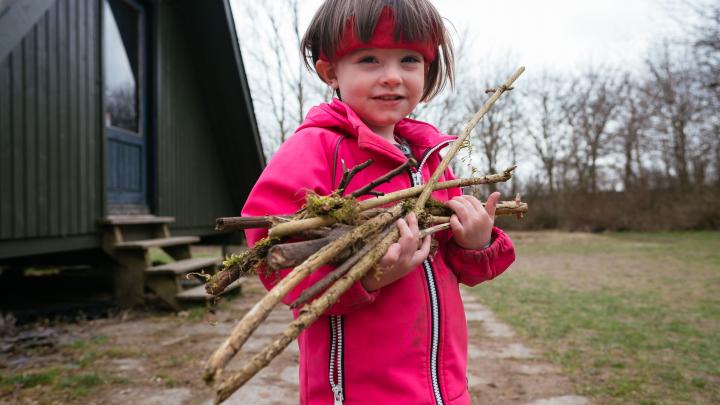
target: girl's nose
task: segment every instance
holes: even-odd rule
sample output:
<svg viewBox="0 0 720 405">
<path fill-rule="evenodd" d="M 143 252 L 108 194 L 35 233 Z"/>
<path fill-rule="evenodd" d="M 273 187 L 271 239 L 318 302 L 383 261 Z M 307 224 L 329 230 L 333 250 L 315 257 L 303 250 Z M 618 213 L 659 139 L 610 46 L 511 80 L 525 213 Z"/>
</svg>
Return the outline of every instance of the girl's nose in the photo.
<svg viewBox="0 0 720 405">
<path fill-rule="evenodd" d="M 395 86 L 399 85 L 402 81 L 402 77 L 397 67 L 391 66 L 387 66 L 383 71 L 383 75 L 381 78 L 381 83 L 386 86 Z"/>
</svg>

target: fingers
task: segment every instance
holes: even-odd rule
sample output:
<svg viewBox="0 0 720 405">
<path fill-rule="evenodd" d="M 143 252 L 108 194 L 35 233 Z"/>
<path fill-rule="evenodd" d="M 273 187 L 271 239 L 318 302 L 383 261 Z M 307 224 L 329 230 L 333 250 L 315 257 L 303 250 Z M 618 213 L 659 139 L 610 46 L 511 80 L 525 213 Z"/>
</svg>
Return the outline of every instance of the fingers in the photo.
<svg viewBox="0 0 720 405">
<path fill-rule="evenodd" d="M 473 196 L 464 196 L 466 200 L 470 203 L 474 210 L 480 213 L 484 212 L 487 209 L 483 206 L 482 202 Z"/>
<path fill-rule="evenodd" d="M 498 192 L 493 192 L 488 198 L 485 207 L 485 209 L 487 213 L 491 220 L 494 220 L 496 209 L 497 203 L 500 197 L 500 193 Z"/>
<path fill-rule="evenodd" d="M 400 235 L 400 236 L 397 242 L 401 247 L 400 260 L 407 259 L 417 248 L 417 236 L 410 225 L 404 219 L 400 219 L 397 221 L 397 225 Z M 415 227 L 417 230 L 417 224 L 415 220 Z"/>
<path fill-rule="evenodd" d="M 457 215 L 452 215 L 450 218 L 450 225 L 451 229 L 454 234 L 463 234 L 464 232 L 464 228 L 461 222 L 458 218 Z"/>
<path fill-rule="evenodd" d="M 471 216 L 471 214 L 474 209 L 470 203 L 463 196 L 459 196 L 452 199 L 446 204 L 450 207 L 457 216 L 460 222 L 465 222 L 465 219 Z"/>
<path fill-rule="evenodd" d="M 426 259 L 429 254 L 431 245 L 431 235 L 426 235 L 421 246 L 419 250 L 416 251 L 413 255 L 412 262 L 414 267 L 418 265 Z"/>
<path fill-rule="evenodd" d="M 401 245 L 398 243 L 393 243 L 388 249 L 385 254 L 378 263 L 379 266 L 385 268 L 391 268 L 395 266 L 399 260 L 401 251 Z"/>
</svg>

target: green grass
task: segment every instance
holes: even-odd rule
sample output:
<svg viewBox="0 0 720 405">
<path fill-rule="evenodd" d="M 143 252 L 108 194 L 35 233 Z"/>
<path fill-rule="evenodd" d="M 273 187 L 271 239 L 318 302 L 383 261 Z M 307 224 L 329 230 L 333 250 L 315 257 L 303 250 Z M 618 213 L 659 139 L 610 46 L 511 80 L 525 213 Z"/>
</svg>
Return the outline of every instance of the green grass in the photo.
<svg viewBox="0 0 720 405">
<path fill-rule="evenodd" d="M 49 370 L 40 372 L 31 372 L 19 374 L 6 374 L 0 373 L 0 395 L 8 394 L 19 388 L 22 389 L 31 389 L 35 388 L 47 393 L 51 390 L 56 395 L 62 395 L 69 399 L 76 399 L 84 397 L 90 394 L 98 387 L 110 381 L 107 376 L 94 372 L 77 372 L 69 370 L 62 370 L 57 368 L 53 368 Z"/>
<path fill-rule="evenodd" d="M 81 399 L 90 395 L 99 387 L 109 384 L 127 384 L 131 382 L 125 378 L 120 378 L 100 372 L 95 370 L 99 364 L 108 359 L 117 358 L 140 357 L 145 356 L 144 352 L 136 348 L 112 346 L 109 336 L 99 334 L 83 339 L 79 339 L 61 346 L 60 349 L 70 360 L 65 366 L 58 366 L 45 370 L 28 370 L 21 373 L 14 373 L 9 370 L 0 370 L 0 399 L 5 395 L 10 395 L 18 390 L 27 390 L 36 394 L 41 394 L 45 400 L 48 396 L 73 400 Z"/>
<path fill-rule="evenodd" d="M 220 257 L 222 253 L 221 247 L 217 246 L 192 246 L 192 256 L 195 258 L 203 258 Z M 164 263 L 169 263 L 175 261 L 170 255 L 160 248 L 152 248 L 149 250 L 151 262 Z"/>
<path fill-rule="evenodd" d="M 32 387 L 45 385 L 53 383 L 61 373 L 58 369 L 51 369 L 46 371 L 37 373 L 31 373 L 0 375 L 0 384 L 4 389 L 16 387 L 27 388 L 32 388 Z"/>
<path fill-rule="evenodd" d="M 151 263 L 170 263 L 174 261 L 172 257 L 163 250 L 159 248 L 149 248 L 150 259 Z"/>
<path fill-rule="evenodd" d="M 518 257 L 516 264 L 503 276 L 474 290 L 485 303 L 526 337 L 529 343 L 542 349 L 549 360 L 562 366 L 576 384 L 579 392 L 603 403 L 720 403 L 720 232 L 648 233 L 616 233 L 604 235 L 548 233 L 519 233 L 514 236 Z"/>
</svg>

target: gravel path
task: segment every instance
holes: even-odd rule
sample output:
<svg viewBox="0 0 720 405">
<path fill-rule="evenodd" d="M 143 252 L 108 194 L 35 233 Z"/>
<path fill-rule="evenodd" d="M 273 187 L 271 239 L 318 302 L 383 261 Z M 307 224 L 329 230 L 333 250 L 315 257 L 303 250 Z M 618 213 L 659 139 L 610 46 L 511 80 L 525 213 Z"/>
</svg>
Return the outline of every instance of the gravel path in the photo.
<svg viewBox="0 0 720 405">
<path fill-rule="evenodd" d="M 24 329 L 53 338 L 39 350 L 30 351 L 5 345 L 0 353 L 0 370 L 6 375 L 26 375 L 56 370 L 64 375 L 91 374 L 100 377 L 101 384 L 82 396 L 59 383 L 7 392 L 0 396 L 0 403 L 148 404 L 211 404 L 214 397 L 214 391 L 202 382 L 201 377 L 204 364 L 209 355 L 220 345 L 240 319 L 265 292 L 258 280 L 247 280 L 240 296 L 220 304 L 215 313 L 208 313 L 202 308 L 179 313 L 139 311 L 126 313 L 110 318 L 51 326 L 31 325 Z M 581 405 L 591 403 L 585 398 L 574 395 L 571 383 L 556 367 L 542 360 L 537 352 L 523 343 L 508 325 L 500 321 L 467 290 L 463 290 L 470 336 L 468 378 L 473 404 L 488 404 Z M 226 404 L 292 404 L 298 402 L 298 346 L 294 341 L 279 357 L 228 400 Z M 245 345 L 241 354 L 228 364 L 228 371 L 238 370 L 242 361 L 257 352 L 291 321 L 290 311 L 283 305 L 275 310 Z"/>
<path fill-rule="evenodd" d="M 569 380 L 561 374 L 558 368 L 540 359 L 537 354 L 518 339 L 510 326 L 498 320 L 490 310 L 479 302 L 472 293 L 465 289 L 463 295 L 470 334 L 468 381 L 474 404 L 582 405 L 591 403 L 588 399 L 573 394 L 572 386 Z M 298 346 L 294 343 L 266 369 L 229 399 L 227 403 L 233 405 L 245 405 L 249 403 L 284 404 L 297 402 Z M 264 325 L 259 329 L 245 348 L 251 353 L 257 351 L 270 340 L 272 333 L 280 331 L 291 319 L 289 311 L 283 307 L 275 310 Z"/>
</svg>

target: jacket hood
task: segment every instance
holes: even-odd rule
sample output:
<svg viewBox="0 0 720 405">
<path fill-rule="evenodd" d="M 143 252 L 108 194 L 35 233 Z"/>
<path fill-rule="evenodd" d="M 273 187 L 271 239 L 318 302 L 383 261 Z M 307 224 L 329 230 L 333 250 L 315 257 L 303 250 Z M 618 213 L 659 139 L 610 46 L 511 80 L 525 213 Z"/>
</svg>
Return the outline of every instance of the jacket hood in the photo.
<svg viewBox="0 0 720 405">
<path fill-rule="evenodd" d="M 348 105 L 338 99 L 333 99 L 332 103 L 326 103 L 313 107 L 308 113 L 305 120 L 295 132 L 308 128 L 323 128 L 343 133 L 358 139 L 358 144 L 361 149 L 368 149 L 383 153 L 392 155 L 404 161 L 404 157 L 396 147 L 380 136 L 374 133 L 358 116 Z M 398 136 L 407 140 L 409 144 L 423 150 L 434 146 L 444 141 L 457 139 L 456 137 L 442 134 L 436 127 L 424 122 L 406 118 L 396 124 L 394 133 Z"/>
</svg>

